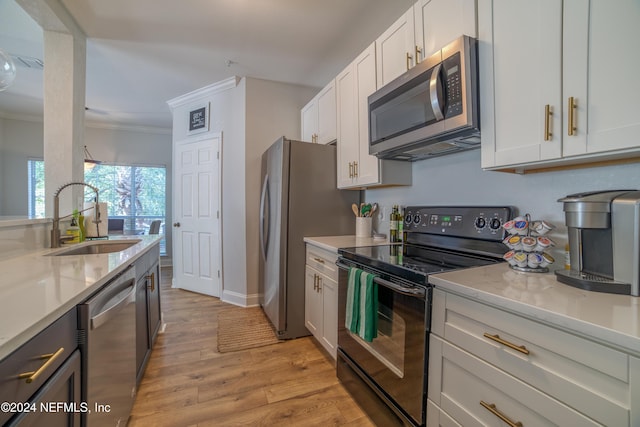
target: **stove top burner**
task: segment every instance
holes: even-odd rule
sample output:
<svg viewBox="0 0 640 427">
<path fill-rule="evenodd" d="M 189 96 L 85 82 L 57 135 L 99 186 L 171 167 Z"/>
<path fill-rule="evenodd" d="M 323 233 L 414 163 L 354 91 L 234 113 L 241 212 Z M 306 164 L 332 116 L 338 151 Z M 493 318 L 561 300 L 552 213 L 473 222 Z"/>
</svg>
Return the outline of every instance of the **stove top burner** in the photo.
<svg viewBox="0 0 640 427">
<path fill-rule="evenodd" d="M 344 248 L 339 250 L 340 255 L 345 259 L 366 267 L 419 284 L 428 284 L 428 275 L 463 268 L 467 268 L 499 262 L 501 260 L 493 258 L 460 253 L 454 251 L 408 244 L 385 245 L 366 247 Z"/>
</svg>

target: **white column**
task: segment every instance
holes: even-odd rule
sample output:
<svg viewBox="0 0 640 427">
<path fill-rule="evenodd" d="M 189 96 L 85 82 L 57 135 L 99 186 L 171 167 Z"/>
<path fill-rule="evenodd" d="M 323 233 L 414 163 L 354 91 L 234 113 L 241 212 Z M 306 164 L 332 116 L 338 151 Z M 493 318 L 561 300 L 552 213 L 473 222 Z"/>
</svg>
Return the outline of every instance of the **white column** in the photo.
<svg viewBox="0 0 640 427">
<path fill-rule="evenodd" d="M 83 181 L 84 114 L 86 77 L 86 37 L 59 0 L 17 0 L 18 4 L 43 28 L 44 48 L 44 127 L 45 192 L 46 196 L 45 203 L 46 216 L 53 217 L 53 195 L 58 188 L 69 181 Z M 60 214 L 66 215 L 76 208 L 78 199 L 83 193 L 82 186 L 73 186 L 61 193 Z"/>
<path fill-rule="evenodd" d="M 60 186 L 70 181 L 83 181 L 84 135 L 86 47 L 85 40 L 80 40 L 69 34 L 44 30 L 44 143 L 46 214 L 49 218 L 53 216 L 53 195 Z M 61 193 L 60 214 L 65 215 L 71 212 L 73 208 L 79 208 L 75 204 L 85 189 L 80 186 L 73 186 Z"/>
</svg>

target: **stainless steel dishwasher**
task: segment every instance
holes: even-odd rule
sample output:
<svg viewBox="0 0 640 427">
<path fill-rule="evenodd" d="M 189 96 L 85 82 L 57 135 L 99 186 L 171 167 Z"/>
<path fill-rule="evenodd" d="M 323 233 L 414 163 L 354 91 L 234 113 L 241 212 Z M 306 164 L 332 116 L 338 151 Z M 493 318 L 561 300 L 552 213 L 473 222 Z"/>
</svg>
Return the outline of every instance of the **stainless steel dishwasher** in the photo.
<svg viewBox="0 0 640 427">
<path fill-rule="evenodd" d="M 114 427 L 126 425 L 134 402 L 136 389 L 136 357 L 135 268 L 130 266 L 111 281 L 88 301 L 78 306 L 81 335 L 80 342 L 83 364 L 83 401 L 87 403 L 89 411 L 82 425 L 90 427 L 110 426 Z"/>
</svg>

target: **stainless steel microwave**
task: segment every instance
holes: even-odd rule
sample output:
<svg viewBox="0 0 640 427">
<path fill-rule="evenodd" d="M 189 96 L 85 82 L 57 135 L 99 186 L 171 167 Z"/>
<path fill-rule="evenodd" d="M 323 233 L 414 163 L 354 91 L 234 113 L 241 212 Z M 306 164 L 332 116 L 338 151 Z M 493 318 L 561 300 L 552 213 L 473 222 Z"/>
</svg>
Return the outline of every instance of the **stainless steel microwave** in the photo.
<svg viewBox="0 0 640 427">
<path fill-rule="evenodd" d="M 368 98 L 369 114 L 369 152 L 381 158 L 413 161 L 476 148 L 480 147 L 477 47 L 476 39 L 466 36 L 462 36 L 375 92 Z"/>
</svg>

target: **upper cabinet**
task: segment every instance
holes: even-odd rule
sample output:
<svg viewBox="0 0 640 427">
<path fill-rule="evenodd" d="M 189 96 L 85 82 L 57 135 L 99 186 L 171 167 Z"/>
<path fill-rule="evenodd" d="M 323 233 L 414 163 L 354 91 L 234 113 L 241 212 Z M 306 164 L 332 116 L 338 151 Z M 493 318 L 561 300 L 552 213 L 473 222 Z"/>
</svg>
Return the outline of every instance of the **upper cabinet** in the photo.
<svg viewBox="0 0 640 427">
<path fill-rule="evenodd" d="M 336 103 L 335 80 L 331 80 L 328 85 L 319 92 L 301 111 L 301 140 L 315 143 L 326 144 L 336 140 Z"/>
<path fill-rule="evenodd" d="M 385 185 L 411 185 L 411 164 L 407 162 L 381 160 L 369 153 L 368 96 L 376 90 L 376 45 L 372 44 L 336 77 L 336 89 L 338 118 L 337 123 L 337 160 L 338 188 L 360 188 L 368 186 Z"/>
<path fill-rule="evenodd" d="M 440 49 L 463 34 L 476 38 L 476 0 L 419 0 L 376 40 L 377 68 L 377 87 L 382 87 Z"/>
<path fill-rule="evenodd" d="M 482 167 L 496 169 L 531 169 L 547 166 L 589 162 L 635 155 L 640 151 L 640 106 L 631 94 L 640 93 L 640 81 L 634 75 L 640 66 L 640 50 L 628 48 L 630 40 L 640 39 L 640 11 L 635 0 L 620 0 L 613 6 L 605 2 L 586 2 L 579 0 L 547 0 L 534 3 L 522 0 L 480 0 L 478 8 L 478 29 L 481 89 Z"/>
<path fill-rule="evenodd" d="M 381 87 L 385 85 L 408 70 L 416 64 L 416 56 L 418 49 L 414 40 L 414 34 L 415 32 L 413 7 L 403 15 L 375 41 L 375 48 L 377 56 L 376 64 L 377 66 L 377 87 Z"/>
<path fill-rule="evenodd" d="M 477 38 L 476 17 L 477 0 L 418 0 L 413 8 L 415 28 L 416 61 L 420 62 L 462 35 L 466 35 Z"/>
</svg>

